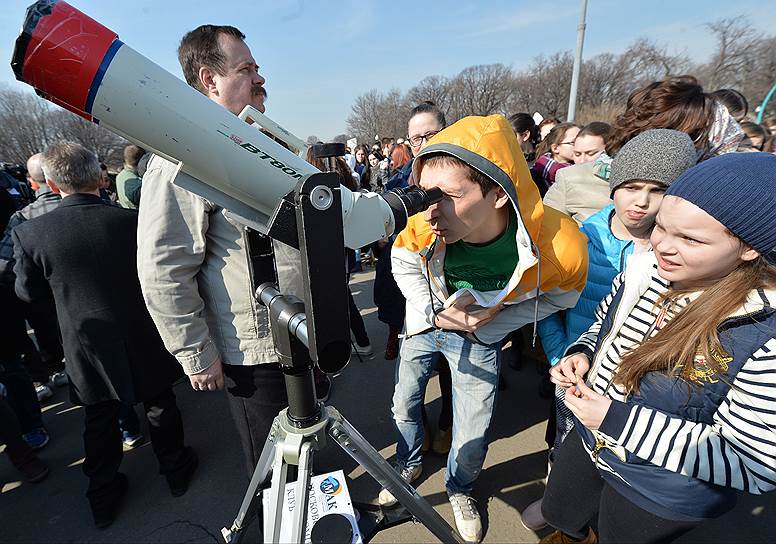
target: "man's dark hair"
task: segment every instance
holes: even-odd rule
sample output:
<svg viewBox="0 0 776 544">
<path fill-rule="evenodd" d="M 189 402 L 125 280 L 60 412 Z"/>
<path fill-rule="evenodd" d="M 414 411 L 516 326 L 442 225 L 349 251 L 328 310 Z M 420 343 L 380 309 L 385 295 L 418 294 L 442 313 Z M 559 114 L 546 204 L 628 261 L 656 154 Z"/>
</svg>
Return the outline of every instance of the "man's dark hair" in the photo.
<svg viewBox="0 0 776 544">
<path fill-rule="evenodd" d="M 440 153 L 421 158 L 422 162 L 419 171 L 426 166 L 430 166 L 439 168 L 446 167 L 458 167 L 465 168 L 471 181 L 479 185 L 484 198 L 490 191 L 501 186 L 490 177 L 466 163 L 460 159 L 451 155 Z"/>
<path fill-rule="evenodd" d="M 607 123 L 598 121 L 593 121 L 584 126 L 577 135 L 577 138 L 584 136 L 594 136 L 601 137 L 606 145 L 613 131 L 613 127 Z"/>
<path fill-rule="evenodd" d="M 200 86 L 199 77 L 199 69 L 203 66 L 207 67 L 221 76 L 225 73 L 225 56 L 220 46 L 219 35 L 227 35 L 243 41 L 246 37 L 240 30 L 232 26 L 202 25 L 184 35 L 178 49 L 178 58 L 187 83 L 204 94 L 205 90 Z"/>
<path fill-rule="evenodd" d="M 129 166 L 136 168 L 138 165 L 140 160 L 146 153 L 145 149 L 133 144 L 130 144 L 125 147 L 123 151 L 124 163 Z"/>
<path fill-rule="evenodd" d="M 711 95 L 715 100 L 726 107 L 731 116 L 737 120 L 743 119 L 748 114 L 748 102 L 742 93 L 734 89 L 719 89 L 719 90 L 712 92 Z"/>
<path fill-rule="evenodd" d="M 434 116 L 442 128 L 445 128 L 447 125 L 445 116 L 441 109 L 432 101 L 424 101 L 413 108 L 410 113 L 410 120 L 417 115 L 424 113 L 428 113 Z"/>
</svg>

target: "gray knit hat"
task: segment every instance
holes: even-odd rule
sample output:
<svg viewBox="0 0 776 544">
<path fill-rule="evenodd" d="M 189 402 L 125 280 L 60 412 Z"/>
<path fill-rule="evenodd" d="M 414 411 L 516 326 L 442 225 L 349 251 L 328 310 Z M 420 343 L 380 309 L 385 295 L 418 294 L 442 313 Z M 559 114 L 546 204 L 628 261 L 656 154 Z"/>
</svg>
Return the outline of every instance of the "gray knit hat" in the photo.
<svg viewBox="0 0 776 544">
<path fill-rule="evenodd" d="M 617 187 L 632 180 L 640 180 L 653 181 L 669 186 L 680 175 L 695 164 L 697 160 L 697 152 L 691 139 L 686 133 L 668 129 L 650 129 L 638 135 L 626 143 L 620 150 L 614 158 L 611 165 L 611 174 L 609 180 L 610 190 L 612 195 Z"/>
</svg>

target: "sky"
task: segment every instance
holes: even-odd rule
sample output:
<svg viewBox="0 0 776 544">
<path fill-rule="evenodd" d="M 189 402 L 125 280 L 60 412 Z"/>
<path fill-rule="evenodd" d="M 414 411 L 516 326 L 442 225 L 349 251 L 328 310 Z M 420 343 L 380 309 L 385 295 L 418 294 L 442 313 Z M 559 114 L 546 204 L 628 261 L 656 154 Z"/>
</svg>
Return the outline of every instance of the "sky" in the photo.
<svg viewBox="0 0 776 544">
<path fill-rule="evenodd" d="M 235 25 L 242 30 L 268 84 L 267 116 L 304 140 L 312 134 L 325 141 L 346 131 L 346 120 L 356 97 L 373 89 L 384 91 L 395 88 L 405 91 L 429 75 L 453 76 L 465 67 L 477 64 L 502 63 L 519 70 L 527 67 L 535 56 L 575 49 L 580 0 L 511 0 L 453 1 L 295 0 L 255 0 L 251 2 L 187 0 L 70 0 L 70 4 L 117 33 L 124 43 L 177 76 L 182 78 L 175 51 L 184 33 L 204 23 Z M 761 0 L 649 0 L 589 0 L 584 55 L 585 59 L 606 51 L 621 52 L 638 37 L 646 37 L 666 46 L 671 53 L 684 53 L 694 60 L 706 60 L 715 44 L 704 24 L 725 17 L 747 17 L 753 27 L 772 34 L 776 28 L 776 10 Z M 10 59 L 29 0 L 3 0 L 0 15 L 0 59 Z M 32 89 L 15 80 L 7 60 L 0 67 L 0 84 L 16 89 Z"/>
</svg>

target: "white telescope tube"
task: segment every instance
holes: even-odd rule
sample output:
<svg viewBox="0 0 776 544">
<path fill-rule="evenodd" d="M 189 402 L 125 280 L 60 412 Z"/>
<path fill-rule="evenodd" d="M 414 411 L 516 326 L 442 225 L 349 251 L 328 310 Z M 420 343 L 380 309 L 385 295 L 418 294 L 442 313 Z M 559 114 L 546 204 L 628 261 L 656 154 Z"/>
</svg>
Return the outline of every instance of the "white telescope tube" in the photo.
<svg viewBox="0 0 776 544">
<path fill-rule="evenodd" d="M 270 218 L 281 199 L 292 190 L 303 176 L 319 172 L 315 167 L 177 78 L 119 40 L 116 34 L 63 1 L 40 0 L 30 7 L 13 55 L 12 66 L 18 79 L 31 85 L 44 97 L 86 118 L 102 125 L 145 148 L 180 164 L 176 183 L 228 209 L 244 220 L 247 225 L 266 233 Z M 340 186 L 346 245 L 355 249 L 392 233 L 395 225 L 392 209 L 379 195 L 354 193 Z M 300 140 L 262 114 L 248 109 L 241 115 L 253 118 L 276 137 L 296 149 L 303 145 Z"/>
<path fill-rule="evenodd" d="M 124 44 L 119 48 L 105 73 L 95 97 L 91 113 L 101 124 L 173 161 L 182 163 L 180 170 L 215 190 L 237 200 L 257 213 L 246 218 L 266 224 L 279 200 L 289 192 L 304 175 L 315 173 L 317 169 L 253 127 Z M 214 198 L 214 193 L 210 192 L 206 197 Z"/>
</svg>

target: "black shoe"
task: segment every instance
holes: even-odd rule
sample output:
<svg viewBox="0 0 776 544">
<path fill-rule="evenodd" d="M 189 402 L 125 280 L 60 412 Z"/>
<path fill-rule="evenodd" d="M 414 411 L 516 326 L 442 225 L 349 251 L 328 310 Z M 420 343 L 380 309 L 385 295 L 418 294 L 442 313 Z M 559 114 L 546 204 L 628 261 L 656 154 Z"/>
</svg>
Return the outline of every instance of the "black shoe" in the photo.
<svg viewBox="0 0 776 544">
<path fill-rule="evenodd" d="M 118 513 L 122 501 L 128 490 L 128 478 L 122 473 L 117 473 L 116 477 L 113 484 L 113 489 L 110 493 L 111 498 L 101 500 L 98 502 L 90 499 L 90 503 L 94 520 L 95 527 L 99 529 L 103 529 L 111 525 L 114 521 Z"/>
<path fill-rule="evenodd" d="M 194 473 L 198 466 L 198 456 L 192 448 L 187 446 L 185 449 L 185 460 L 182 468 L 178 470 L 175 474 L 168 474 L 167 479 L 170 490 L 173 497 L 178 497 L 184 495 L 187 491 Z"/>
</svg>

